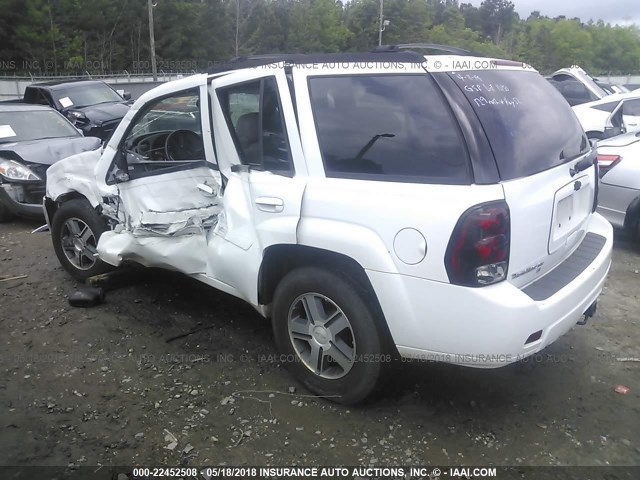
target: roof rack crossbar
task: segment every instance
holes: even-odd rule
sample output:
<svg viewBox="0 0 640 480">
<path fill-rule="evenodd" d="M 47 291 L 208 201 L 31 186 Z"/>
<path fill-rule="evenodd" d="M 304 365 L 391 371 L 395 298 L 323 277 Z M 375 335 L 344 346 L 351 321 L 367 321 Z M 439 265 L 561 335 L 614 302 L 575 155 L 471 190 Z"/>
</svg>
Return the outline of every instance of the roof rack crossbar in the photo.
<svg viewBox="0 0 640 480">
<path fill-rule="evenodd" d="M 461 55 L 479 56 L 479 53 L 452 46 L 439 44 L 425 43 L 407 43 L 409 44 L 382 45 L 377 47 L 372 51 L 377 52 L 384 52 L 404 50 L 426 49 Z"/>
</svg>

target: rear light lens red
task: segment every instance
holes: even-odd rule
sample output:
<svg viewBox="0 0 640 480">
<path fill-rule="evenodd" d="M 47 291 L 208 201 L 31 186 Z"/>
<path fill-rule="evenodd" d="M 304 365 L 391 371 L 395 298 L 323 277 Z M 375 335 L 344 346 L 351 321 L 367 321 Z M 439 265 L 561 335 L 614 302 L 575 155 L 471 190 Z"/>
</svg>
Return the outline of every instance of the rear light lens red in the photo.
<svg viewBox="0 0 640 480">
<path fill-rule="evenodd" d="M 508 270 L 510 239 L 510 217 L 507 204 L 503 200 L 479 205 L 471 208 L 462 215 L 457 224 L 450 239 L 445 257 L 445 266 L 451 283 L 464 286 L 479 287 L 492 284 L 506 279 Z"/>
<path fill-rule="evenodd" d="M 622 160 L 622 157 L 618 155 L 606 154 L 598 154 L 597 158 L 599 173 L 599 178 L 601 178 L 616 165 Z"/>
</svg>

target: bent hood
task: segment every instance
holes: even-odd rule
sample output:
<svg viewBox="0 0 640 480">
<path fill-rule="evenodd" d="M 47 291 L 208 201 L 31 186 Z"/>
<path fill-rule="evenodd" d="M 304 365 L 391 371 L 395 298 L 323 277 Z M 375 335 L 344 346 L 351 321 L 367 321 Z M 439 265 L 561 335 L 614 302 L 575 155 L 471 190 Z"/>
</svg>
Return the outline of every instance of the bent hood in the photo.
<svg viewBox="0 0 640 480">
<path fill-rule="evenodd" d="M 100 139 L 92 137 L 82 137 L 70 138 L 45 139 L 7 144 L 0 144 L 0 157 L 7 158 L 34 164 L 51 165 L 65 158 L 84 152 L 98 149 L 101 144 Z"/>
<path fill-rule="evenodd" d="M 93 124 L 100 125 L 105 122 L 122 119 L 129 109 L 130 107 L 125 103 L 119 103 L 108 103 L 78 108 L 70 108 L 69 111 L 75 111 L 82 112 Z"/>
</svg>

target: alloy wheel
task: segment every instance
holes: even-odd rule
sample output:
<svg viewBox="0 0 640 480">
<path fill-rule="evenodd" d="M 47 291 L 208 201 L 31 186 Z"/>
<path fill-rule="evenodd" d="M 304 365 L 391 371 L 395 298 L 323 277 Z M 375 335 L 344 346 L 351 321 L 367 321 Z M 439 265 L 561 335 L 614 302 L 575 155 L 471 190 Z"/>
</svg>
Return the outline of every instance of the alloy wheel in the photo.
<svg viewBox="0 0 640 480">
<path fill-rule="evenodd" d="M 326 296 L 316 293 L 305 293 L 297 298 L 293 303 L 288 316 L 288 331 L 291 342 L 298 357 L 307 368 L 320 377 L 333 380 L 345 376 L 354 365 L 356 356 L 356 345 L 352 327 L 347 317 L 340 307 Z"/>
</svg>

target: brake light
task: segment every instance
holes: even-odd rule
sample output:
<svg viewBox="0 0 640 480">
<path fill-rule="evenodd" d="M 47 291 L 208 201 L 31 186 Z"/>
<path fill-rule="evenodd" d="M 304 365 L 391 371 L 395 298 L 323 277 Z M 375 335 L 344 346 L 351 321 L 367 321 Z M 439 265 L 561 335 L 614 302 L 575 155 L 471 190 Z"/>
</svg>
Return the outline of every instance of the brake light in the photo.
<svg viewBox="0 0 640 480">
<path fill-rule="evenodd" d="M 464 286 L 479 287 L 495 283 L 506 279 L 508 270 L 510 239 L 510 217 L 507 204 L 503 200 L 479 205 L 471 208 L 462 215 L 455 227 L 448 245 L 445 257 L 445 266 L 451 283 Z"/>
<path fill-rule="evenodd" d="M 622 157 L 618 155 L 606 154 L 598 154 L 597 159 L 599 171 L 599 178 L 601 178 L 616 165 L 622 160 Z"/>
</svg>

